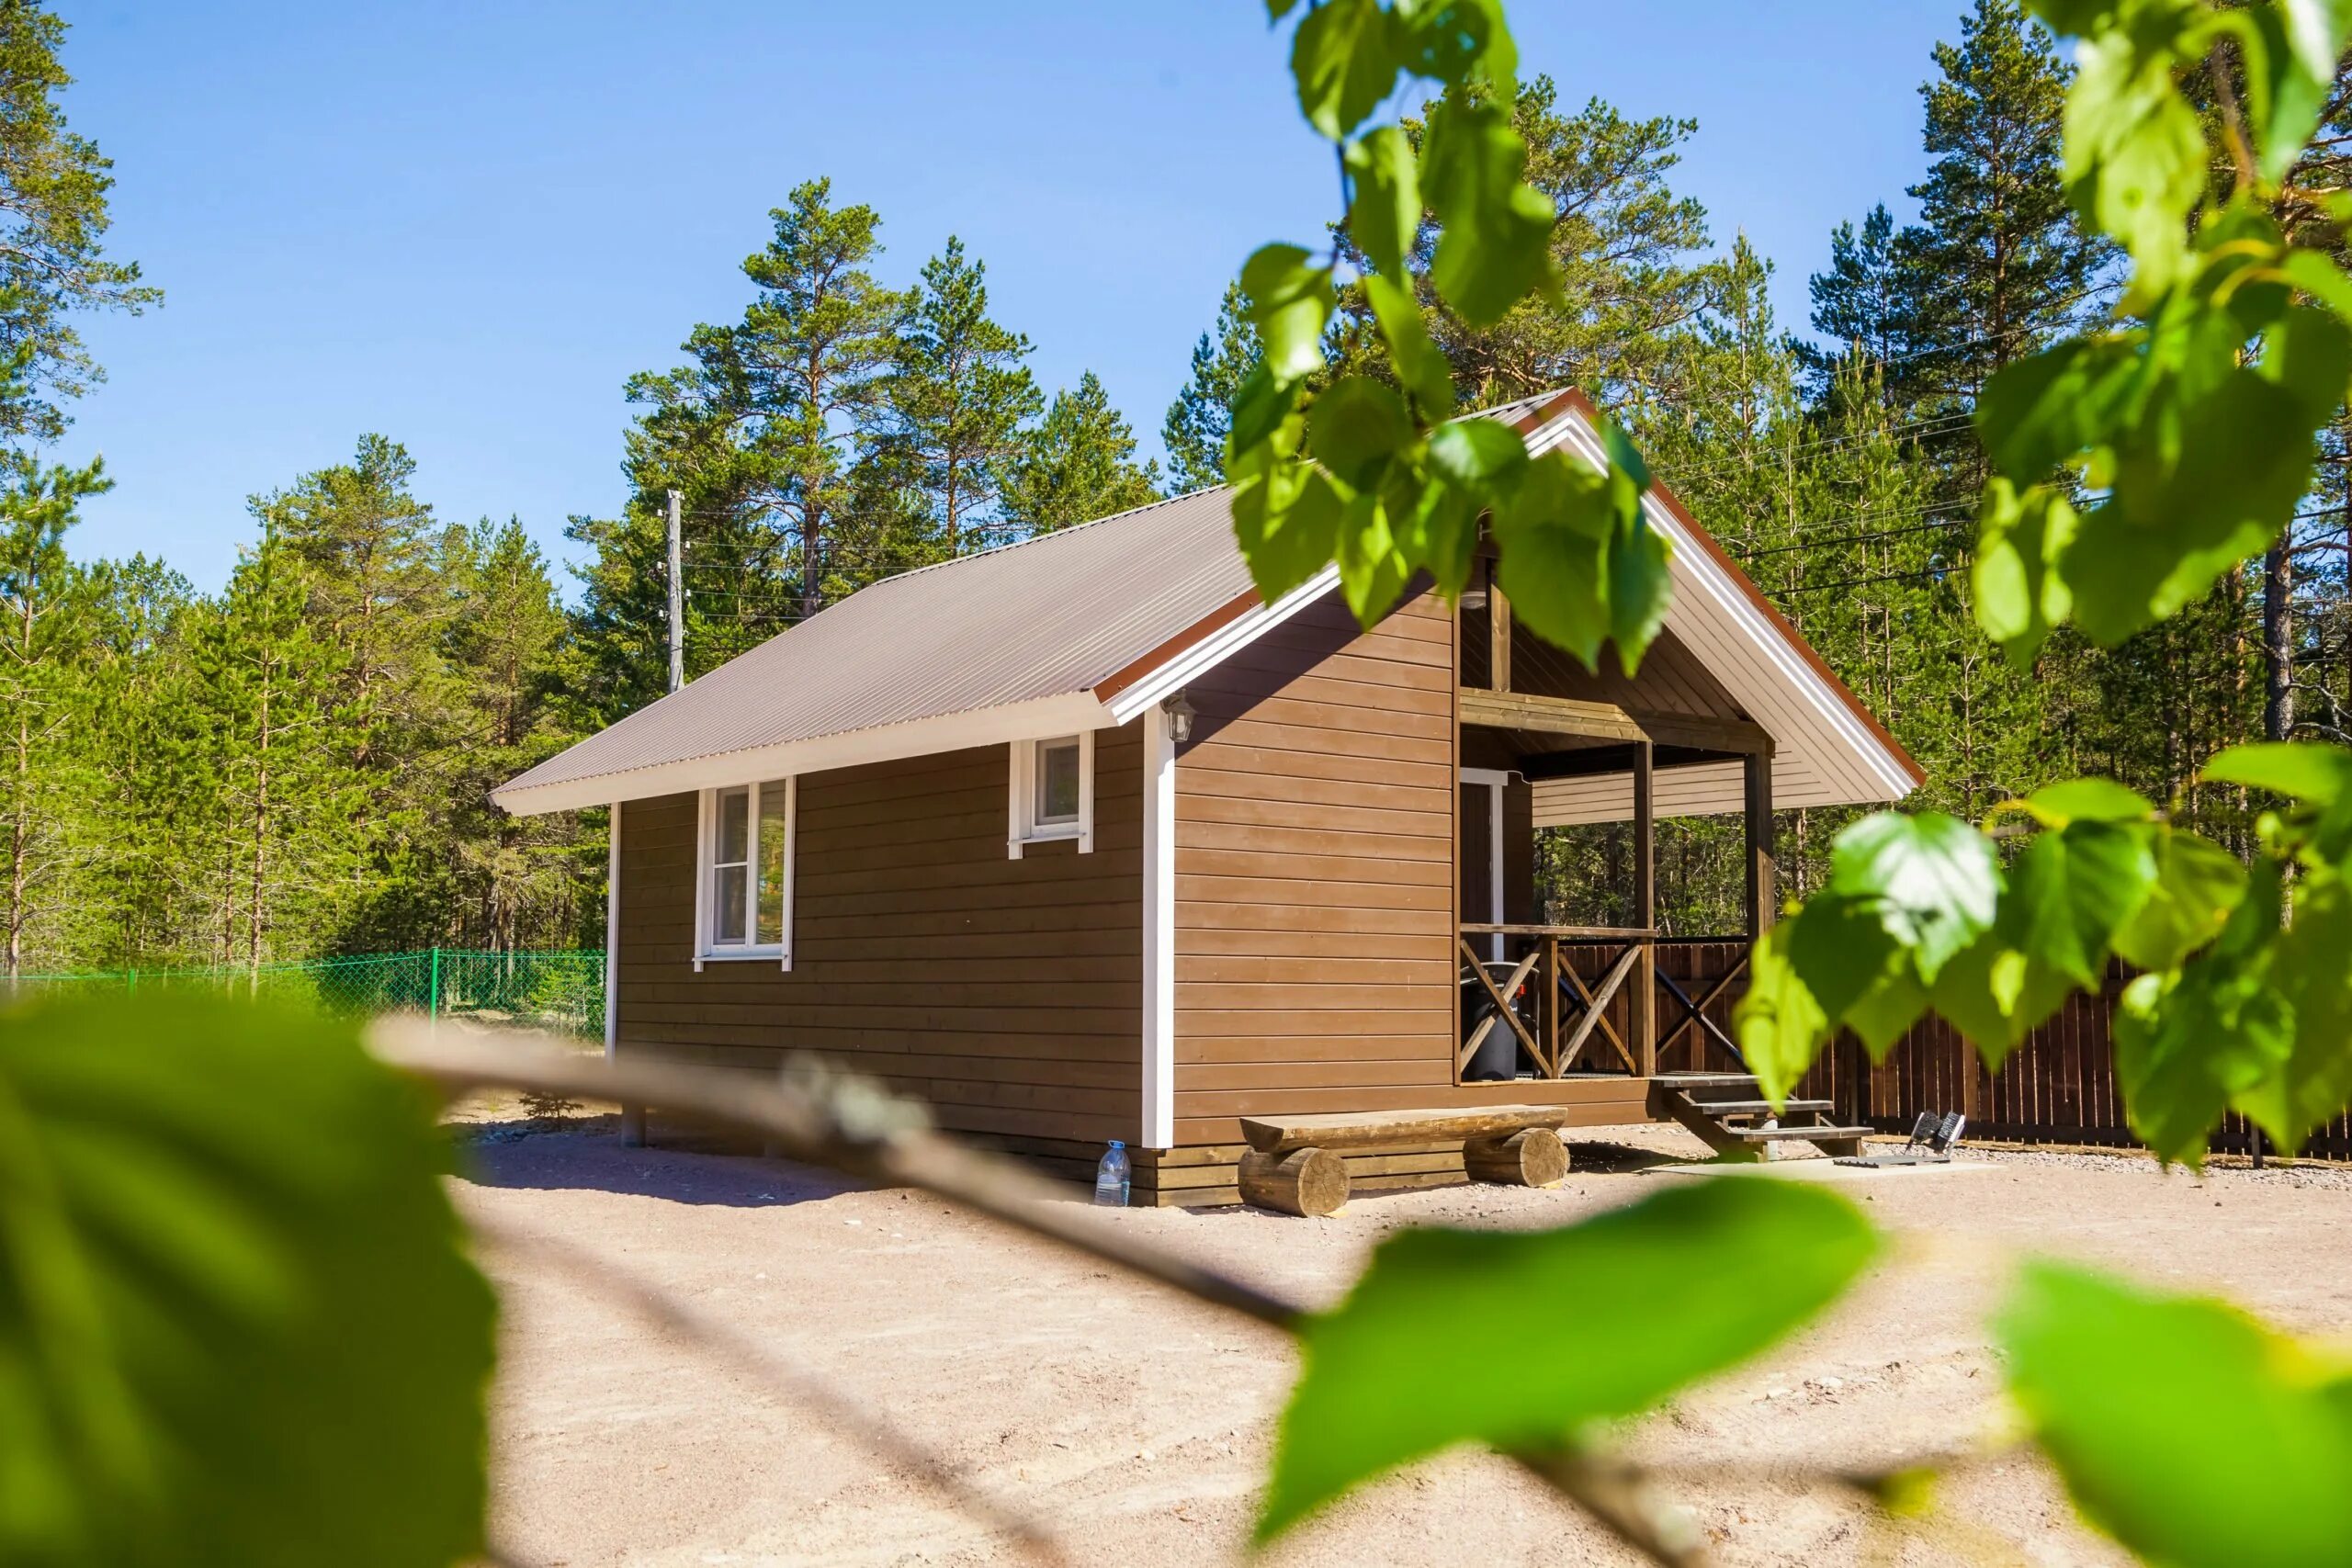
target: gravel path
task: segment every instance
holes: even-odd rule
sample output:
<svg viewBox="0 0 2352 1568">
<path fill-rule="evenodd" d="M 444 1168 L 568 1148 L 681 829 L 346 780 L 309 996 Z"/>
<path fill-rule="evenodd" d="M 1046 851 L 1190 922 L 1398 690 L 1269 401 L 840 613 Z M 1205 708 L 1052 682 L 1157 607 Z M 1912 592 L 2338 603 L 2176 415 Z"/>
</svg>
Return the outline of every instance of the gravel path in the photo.
<svg viewBox="0 0 2352 1568">
<path fill-rule="evenodd" d="M 795 1166 L 679 1148 L 621 1149 L 605 1120 L 540 1133 L 505 1122 L 479 1126 L 459 1201 L 500 1231 L 557 1236 L 650 1281 L 804 1366 L 1060 1532 L 1079 1562 L 1170 1564 L 1235 1561 L 1244 1541 L 1294 1360 L 1284 1341 L 901 1191 L 860 1191 Z M 2079 1528 L 2050 1476 L 2029 1459 L 2008 1458 L 1956 1478 L 1923 1524 L 1871 1525 L 1851 1503 L 1770 1479 L 1775 1463 L 1879 1462 L 1998 1433 L 2007 1416 L 1982 1323 L 2018 1248 L 2070 1255 L 2173 1288 L 2222 1291 L 2296 1331 L 2341 1335 L 2352 1326 L 2352 1171 L 2329 1167 L 2164 1173 L 2143 1157 L 2026 1152 L 1972 1155 L 1964 1170 L 1844 1173 L 1840 1185 L 1901 1238 L 1895 1260 L 1790 1345 L 1682 1398 L 1630 1434 L 1634 1451 L 1687 1478 L 1677 1483 L 1728 1563 L 2115 1563 L 2124 1559 Z M 508 1314 L 493 1434 L 498 1539 L 516 1561 L 535 1564 L 966 1564 L 1017 1561 L 1007 1546 L 751 1376 L 651 1327 L 536 1254 L 492 1249 Z M 1338 1219 L 1313 1223 L 1245 1211 L 1136 1211 L 1118 1217 L 1158 1240 L 1313 1300 L 1332 1298 L 1383 1234 L 1406 1224 L 1544 1226 L 1628 1201 L 1671 1178 L 1643 1168 L 1702 1152 L 1679 1130 L 1642 1127 L 1587 1135 L 1567 1184 L 1554 1192 L 1481 1187 L 1361 1197 Z M 1424 1463 L 1355 1495 L 1267 1555 L 1273 1564 L 1619 1563 L 1630 1558 L 1494 1458 L 1464 1451 Z M 1597 1301 L 1555 1303 L 1543 1322 L 1562 1350 L 1604 1354 L 1619 1325 Z M 1528 1354 L 1524 1323 L 1486 1327 L 1495 1355 Z"/>
</svg>

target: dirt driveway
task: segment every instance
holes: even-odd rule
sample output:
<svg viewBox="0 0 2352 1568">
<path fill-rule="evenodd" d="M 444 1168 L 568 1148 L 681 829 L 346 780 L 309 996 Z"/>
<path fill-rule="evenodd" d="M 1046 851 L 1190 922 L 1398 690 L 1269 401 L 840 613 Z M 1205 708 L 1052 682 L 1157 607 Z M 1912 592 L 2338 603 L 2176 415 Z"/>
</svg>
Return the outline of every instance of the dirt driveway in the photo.
<svg viewBox="0 0 2352 1568">
<path fill-rule="evenodd" d="M 674 1148 L 622 1149 L 605 1122 L 548 1133 L 483 1127 L 459 1201 L 501 1233 L 560 1236 L 806 1365 L 1060 1534 L 1076 1562 L 1159 1565 L 1233 1561 L 1243 1545 L 1293 1360 L 1285 1341 L 901 1191 L 856 1191 L 798 1167 Z M 2352 1328 L 2352 1171 L 2307 1168 L 2163 1175 L 2146 1160 L 2096 1156 L 1986 1156 L 1976 1171 L 1868 1176 L 1846 1188 L 1904 1240 L 1899 1257 L 1811 1332 L 1642 1424 L 1635 1450 L 1698 1476 L 1684 1495 L 1728 1563 L 2118 1562 L 2121 1556 L 2082 1531 L 2047 1474 L 2023 1459 L 1991 1463 L 1946 1487 L 1939 1512 L 1919 1527 L 1866 1526 L 1851 1504 L 1770 1481 L 1774 1461 L 1881 1462 L 1998 1430 L 2006 1416 L 1982 1322 L 2018 1247 L 2089 1259 L 2166 1286 L 2222 1291 L 2296 1331 L 2339 1335 Z M 534 1565 L 963 1564 L 1018 1561 L 1011 1548 L 736 1367 L 717 1362 L 532 1252 L 492 1248 L 508 1314 L 494 1427 L 495 1524 L 505 1552 Z M 1268 1556 L 1278 1564 L 1621 1563 L 1626 1554 L 1492 1457 L 1461 1452 L 1417 1467 L 1353 1496 Z M 1175 1247 L 1317 1301 L 1340 1292 L 1382 1234 L 1403 1224 L 1547 1225 L 1633 1200 L 1671 1176 L 1579 1168 L 1558 1191 L 1473 1188 L 1360 1197 L 1335 1221 L 1305 1221 L 1246 1212 L 1135 1211 L 1118 1217 Z M 1609 1302 L 1558 1302 L 1547 1325 L 1562 1346 L 1604 1353 L 1614 1331 Z M 1590 1135 L 1648 1150 L 1697 1151 L 1679 1132 L 1645 1128 Z M 1480 1329 L 1498 1356 L 1527 1354 L 1522 1325 Z"/>
</svg>

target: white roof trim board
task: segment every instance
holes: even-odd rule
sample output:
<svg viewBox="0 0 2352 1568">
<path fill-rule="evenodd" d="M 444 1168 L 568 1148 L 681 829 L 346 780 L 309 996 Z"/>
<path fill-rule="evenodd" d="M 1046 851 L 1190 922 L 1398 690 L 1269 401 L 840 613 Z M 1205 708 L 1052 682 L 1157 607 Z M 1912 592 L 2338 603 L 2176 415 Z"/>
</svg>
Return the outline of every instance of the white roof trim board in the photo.
<svg viewBox="0 0 2352 1568">
<path fill-rule="evenodd" d="M 1750 717 L 1774 738 L 1773 795 L 1776 808 L 1891 802 L 1909 794 L 1918 782 L 1915 764 L 1887 744 L 1858 711 L 1850 696 L 1824 674 L 1742 580 L 1654 492 L 1643 499 L 1645 516 L 1675 546 L 1669 570 L 1673 592 L 1664 626 L 1692 651 Z M 1659 773 L 1660 791 L 1669 776 L 1695 774 L 1708 782 L 1683 784 L 1684 804 L 1671 812 L 1660 799 L 1659 815 L 1694 815 L 1743 810 L 1744 790 L 1738 764 Z M 1580 810 L 1597 810 L 1622 793 L 1624 807 L 1601 816 L 1560 816 L 1538 825 L 1627 819 L 1632 816 L 1630 773 L 1548 782 L 1543 788 L 1563 811 L 1571 798 L 1585 802 Z M 1602 445 L 1589 422 L 1573 410 L 1530 434 L 1530 450 L 1539 453 L 1560 445 L 1598 466 L 1607 466 Z"/>
<path fill-rule="evenodd" d="M 1271 604 L 1258 603 L 1232 533 L 1228 491 L 1216 488 L 887 580 L 864 590 L 499 787 L 492 798 L 515 815 L 542 813 L 1123 725 L 1335 588 L 1332 568 Z M 1667 507 L 1648 498 L 1649 518 L 1676 546 L 1668 626 L 1776 741 L 1775 801 L 1786 807 L 1893 801 L 1912 789 L 1917 775 L 1721 559 Z M 1552 414 L 1527 435 L 1532 452 L 1563 445 L 1597 464 L 1606 460 L 1577 399 L 1547 395 L 1487 412 L 1505 420 Z M 1544 784 L 1562 820 L 1611 820 L 1630 814 L 1630 779 L 1621 776 Z M 1687 769 L 1694 802 L 1717 799 L 1713 768 Z M 1611 807 L 1621 782 L 1628 805 L 1612 818 L 1581 814 Z M 1738 809 L 1736 769 L 1727 803 L 1695 809 Z"/>
</svg>

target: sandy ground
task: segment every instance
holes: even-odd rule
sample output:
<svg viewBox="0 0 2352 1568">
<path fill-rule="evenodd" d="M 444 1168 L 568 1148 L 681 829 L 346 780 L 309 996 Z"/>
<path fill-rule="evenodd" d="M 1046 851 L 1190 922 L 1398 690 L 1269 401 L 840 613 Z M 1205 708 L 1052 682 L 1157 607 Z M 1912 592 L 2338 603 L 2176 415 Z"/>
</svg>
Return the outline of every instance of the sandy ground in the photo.
<svg viewBox="0 0 2352 1568">
<path fill-rule="evenodd" d="M 619 1145 L 607 1118 L 543 1131 L 518 1121 L 478 1125 L 459 1201 L 494 1229 L 486 1259 L 507 1303 L 494 1431 L 495 1529 L 504 1552 L 528 1564 L 965 1564 L 1018 1561 L 1018 1552 L 738 1366 L 717 1359 L 496 1233 L 556 1236 L 654 1283 L 807 1368 L 1057 1532 L 1076 1562 L 1193 1563 L 1239 1557 L 1294 1362 L 1285 1340 L 904 1192 L 854 1190 L 820 1173 L 748 1156 Z M 1678 1489 L 1728 1563 L 2112 1563 L 2124 1558 L 2081 1529 L 2048 1472 L 2023 1457 L 1995 1461 L 1950 1482 L 1923 1522 L 1873 1523 L 1851 1502 L 1770 1478 L 1776 1464 L 1883 1461 L 1999 1433 L 2007 1417 L 1983 1322 L 2020 1248 L 2089 1259 L 2166 1287 L 2222 1291 L 2295 1331 L 2341 1336 L 2352 1325 L 2352 1171 L 2320 1167 L 2165 1175 L 2143 1158 L 1995 1153 L 1959 1171 L 1856 1173 L 1844 1187 L 1902 1239 L 1897 1257 L 1810 1332 L 1685 1397 L 1628 1434 L 1634 1453 L 1677 1469 Z M 1596 1133 L 1566 1187 L 1550 1192 L 1483 1187 L 1360 1197 L 1336 1220 L 1304 1221 L 1245 1211 L 1131 1211 L 1114 1221 L 1227 1269 L 1319 1302 L 1340 1292 L 1383 1234 L 1407 1224 L 1540 1226 L 1626 1202 L 1676 1177 L 1640 1168 L 1700 1147 L 1675 1129 Z M 1462 1451 L 1422 1464 L 1354 1495 L 1267 1554 L 1281 1564 L 1620 1563 L 1626 1552 L 1492 1456 Z M 1608 1353 L 1610 1303 L 1559 1301 L 1539 1318 L 1563 1353 Z M 1494 1354 L 1530 1355 L 1525 1325 L 1495 1325 Z"/>
</svg>

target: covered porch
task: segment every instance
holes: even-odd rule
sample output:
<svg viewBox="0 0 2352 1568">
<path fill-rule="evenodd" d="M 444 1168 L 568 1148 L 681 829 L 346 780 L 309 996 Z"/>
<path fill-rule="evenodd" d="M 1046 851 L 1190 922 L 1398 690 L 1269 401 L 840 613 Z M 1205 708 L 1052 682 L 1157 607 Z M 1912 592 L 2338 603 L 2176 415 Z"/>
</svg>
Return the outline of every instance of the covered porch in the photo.
<svg viewBox="0 0 2352 1568">
<path fill-rule="evenodd" d="M 1745 1072 L 1729 1016 L 1745 986 L 1752 944 L 1772 920 L 1778 897 L 1774 846 L 1774 740 L 1670 631 L 1660 637 L 1636 678 L 1591 673 L 1514 627 L 1508 599 L 1489 582 L 1464 600 L 1461 688 L 1459 693 L 1458 932 L 1463 1020 L 1453 1072 L 1461 1086 Z M 1658 870 L 1659 818 L 1703 817 L 1736 820 L 1739 889 L 1731 908 L 1718 898 L 1711 919 L 1661 919 Z M 1544 829 L 1617 827 L 1601 888 L 1560 886 L 1577 874 L 1542 853 Z"/>
</svg>

